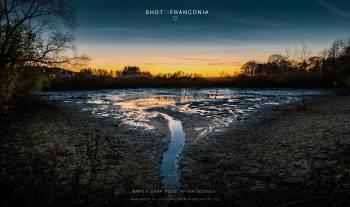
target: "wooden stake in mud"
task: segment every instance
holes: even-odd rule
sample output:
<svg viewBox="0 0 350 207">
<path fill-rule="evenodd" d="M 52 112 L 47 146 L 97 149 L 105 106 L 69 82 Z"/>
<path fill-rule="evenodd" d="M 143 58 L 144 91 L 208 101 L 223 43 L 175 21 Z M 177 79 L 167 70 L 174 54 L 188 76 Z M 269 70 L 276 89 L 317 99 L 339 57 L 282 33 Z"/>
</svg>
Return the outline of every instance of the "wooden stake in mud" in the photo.
<svg viewBox="0 0 350 207">
<path fill-rule="evenodd" d="M 218 91 L 220 89 L 217 89 L 215 95 L 214 99 L 218 98 L 217 97 Z"/>
<path fill-rule="evenodd" d="M 188 89 L 186 89 L 184 96 L 184 100 L 186 98 Z"/>
</svg>

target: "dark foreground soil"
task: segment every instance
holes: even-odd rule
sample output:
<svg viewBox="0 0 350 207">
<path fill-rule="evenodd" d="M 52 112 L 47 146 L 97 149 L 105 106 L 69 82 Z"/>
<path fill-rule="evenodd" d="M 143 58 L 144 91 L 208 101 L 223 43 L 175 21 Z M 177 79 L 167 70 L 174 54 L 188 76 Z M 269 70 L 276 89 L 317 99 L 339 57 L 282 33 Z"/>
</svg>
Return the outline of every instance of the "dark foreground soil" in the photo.
<svg viewBox="0 0 350 207">
<path fill-rule="evenodd" d="M 0 148 L 1 158 L 0 184 L 1 206 L 130 206 L 139 204 L 132 200 L 134 189 L 158 189 L 162 187 L 159 175 L 161 156 L 169 141 L 169 132 L 165 121 L 158 121 L 157 133 L 142 132 L 114 123 L 95 119 L 61 103 L 53 103 L 41 98 L 30 97 L 19 101 L 14 111 L 1 119 L 1 144 Z"/>
<path fill-rule="evenodd" d="M 181 161 L 182 184 L 184 188 L 214 189 L 221 202 L 230 206 L 350 206 L 350 96 L 337 96 L 335 97 L 321 98 L 312 105 L 308 105 L 304 108 L 296 107 L 287 111 L 279 112 L 261 119 L 256 119 L 247 123 L 233 124 L 230 129 L 223 132 L 212 134 L 201 139 L 195 139 L 187 138 Z"/>
<path fill-rule="evenodd" d="M 166 121 L 161 117 L 154 118 L 152 125 L 157 129 L 152 131 L 144 131 L 127 127 L 116 121 L 99 119 L 62 103 L 55 103 L 39 98 L 26 98 L 19 102 L 13 111 L 1 118 L 0 151 L 0 192 L 1 206 L 229 206 L 350 206 L 350 96 L 345 96 L 320 99 L 318 103 L 294 110 L 280 111 L 270 115 L 233 124 L 226 130 L 200 137 L 195 134 L 194 126 L 203 124 L 201 120 L 179 115 L 174 117 L 182 121 L 186 135 L 186 143 L 179 161 L 182 189 L 192 191 L 183 193 L 190 198 L 207 199 L 211 201 L 154 201 L 135 201 L 135 198 L 152 198 L 160 196 L 156 193 L 143 195 L 142 191 L 162 189 L 160 174 L 160 165 L 162 154 L 169 143 L 170 135 Z"/>
</svg>

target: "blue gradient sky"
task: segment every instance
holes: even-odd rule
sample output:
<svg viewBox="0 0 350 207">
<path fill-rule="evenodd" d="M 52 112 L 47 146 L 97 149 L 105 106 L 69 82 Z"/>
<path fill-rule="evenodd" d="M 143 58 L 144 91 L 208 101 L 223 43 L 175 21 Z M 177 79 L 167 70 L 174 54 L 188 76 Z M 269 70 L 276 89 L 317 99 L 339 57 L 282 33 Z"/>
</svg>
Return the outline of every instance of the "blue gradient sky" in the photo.
<svg viewBox="0 0 350 207">
<path fill-rule="evenodd" d="M 293 50 L 305 45 L 316 54 L 330 45 L 333 40 L 350 36 L 350 0 L 221 0 L 181 0 L 139 0 L 135 1 L 121 0 L 106 0 L 102 1 L 90 0 L 74 0 L 78 18 L 78 25 L 76 35 L 79 51 L 89 54 L 92 59 L 91 66 L 112 69 L 119 69 L 125 65 L 138 65 L 155 73 L 160 72 L 172 72 L 178 70 L 208 74 L 214 74 L 223 71 L 230 72 L 238 69 L 243 62 L 253 59 L 262 60 L 272 53 L 284 53 L 286 48 Z M 178 16 L 178 21 L 173 21 L 171 16 L 166 15 L 152 16 L 145 16 L 145 9 L 208 9 L 209 15 L 203 16 Z"/>
</svg>

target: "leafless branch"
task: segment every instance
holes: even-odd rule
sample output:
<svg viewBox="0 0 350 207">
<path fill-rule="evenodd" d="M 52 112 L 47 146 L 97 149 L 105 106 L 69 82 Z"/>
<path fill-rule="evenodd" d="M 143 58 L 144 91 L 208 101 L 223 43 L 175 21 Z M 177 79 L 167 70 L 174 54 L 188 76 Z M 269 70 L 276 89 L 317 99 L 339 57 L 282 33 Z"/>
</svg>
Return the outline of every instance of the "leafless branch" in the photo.
<svg viewBox="0 0 350 207">
<path fill-rule="evenodd" d="M 69 0 L 0 0 L 0 68 L 4 68 L 11 65 L 11 67 L 16 66 L 36 64 L 46 65 L 69 64 L 73 64 L 77 62 L 83 62 L 88 60 L 87 56 L 74 55 L 73 57 L 68 56 L 68 51 L 73 51 L 75 47 L 73 43 L 74 39 L 70 33 L 74 29 L 75 21 L 75 12 Z"/>
</svg>

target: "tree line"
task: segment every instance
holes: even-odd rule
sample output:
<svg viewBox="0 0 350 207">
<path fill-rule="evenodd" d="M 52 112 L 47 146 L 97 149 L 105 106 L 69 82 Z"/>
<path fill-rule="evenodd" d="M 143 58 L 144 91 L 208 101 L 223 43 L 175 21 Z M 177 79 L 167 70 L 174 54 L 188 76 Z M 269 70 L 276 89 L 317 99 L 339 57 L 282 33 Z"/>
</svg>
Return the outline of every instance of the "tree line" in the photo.
<svg viewBox="0 0 350 207">
<path fill-rule="evenodd" d="M 304 47 L 298 59 L 292 59 L 287 55 L 275 54 L 271 55 L 265 63 L 260 63 L 256 61 L 247 61 L 242 67 L 242 75 L 241 79 L 247 81 L 258 80 L 262 81 L 263 80 L 270 81 L 270 84 L 291 85 L 308 86 L 331 87 L 350 86 L 350 37 L 347 39 L 339 39 L 334 41 L 330 48 L 322 52 L 322 55 L 308 57 L 309 52 Z"/>
<path fill-rule="evenodd" d="M 50 90 L 64 90 L 91 89 L 114 88 L 154 87 L 179 87 L 212 86 L 228 86 L 227 81 L 231 81 L 231 79 L 222 77 L 218 78 L 208 78 L 195 73 L 186 73 L 179 71 L 172 73 L 166 73 L 154 75 L 147 71 L 143 71 L 137 66 L 126 66 L 124 69 L 115 71 L 111 70 L 95 69 L 83 69 L 78 72 L 68 75 L 61 75 L 53 77 L 43 89 Z"/>
<path fill-rule="evenodd" d="M 97 69 L 87 68 L 81 69 L 77 75 L 93 76 L 108 77 L 112 77 L 117 78 L 126 77 L 139 76 L 150 77 L 154 76 L 158 78 L 163 78 L 168 79 L 175 78 L 191 78 L 189 79 L 197 78 L 201 78 L 202 76 L 196 73 L 185 73 L 181 71 L 177 71 L 173 73 L 160 73 L 156 75 L 152 75 L 151 72 L 147 71 L 143 71 L 137 66 L 126 66 L 121 70 L 113 70 Z"/>
<path fill-rule="evenodd" d="M 320 56 L 310 56 L 311 52 L 305 47 L 292 57 L 291 52 L 287 50 L 286 55 L 278 54 L 271 54 L 266 62 L 249 61 L 242 65 L 241 72 L 234 76 L 206 77 L 196 74 L 187 74 L 181 71 L 170 73 L 153 75 L 149 72 L 143 71 L 137 66 L 128 66 L 119 71 L 109 71 L 100 69 L 96 70 L 92 69 L 84 69 L 72 76 L 61 77 L 52 80 L 46 89 L 57 90 L 62 90 L 112 88 L 139 87 L 291 87 L 295 88 L 310 87 L 321 87 L 325 88 L 338 87 L 350 87 L 350 37 L 347 39 L 339 39 L 334 41 L 329 49 L 322 52 Z"/>
</svg>

